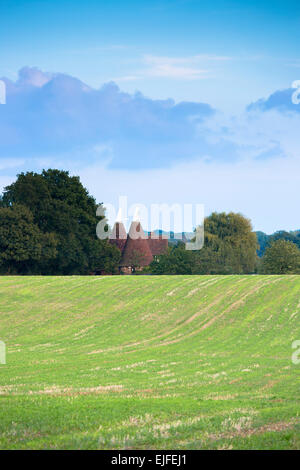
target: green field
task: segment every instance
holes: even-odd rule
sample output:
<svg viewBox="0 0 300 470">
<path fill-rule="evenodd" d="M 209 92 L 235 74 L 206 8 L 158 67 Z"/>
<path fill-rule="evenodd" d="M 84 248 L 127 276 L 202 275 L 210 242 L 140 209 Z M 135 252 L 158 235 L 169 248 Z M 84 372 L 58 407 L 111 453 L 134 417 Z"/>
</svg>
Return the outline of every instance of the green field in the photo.
<svg viewBox="0 0 300 470">
<path fill-rule="evenodd" d="M 300 276 L 145 276 L 75 277 L 0 277 L 0 339 L 7 344 L 7 365 L 0 365 L 0 448 L 6 449 L 216 449 L 300 449 L 300 366 L 292 363 L 292 341 L 300 339 Z"/>
</svg>

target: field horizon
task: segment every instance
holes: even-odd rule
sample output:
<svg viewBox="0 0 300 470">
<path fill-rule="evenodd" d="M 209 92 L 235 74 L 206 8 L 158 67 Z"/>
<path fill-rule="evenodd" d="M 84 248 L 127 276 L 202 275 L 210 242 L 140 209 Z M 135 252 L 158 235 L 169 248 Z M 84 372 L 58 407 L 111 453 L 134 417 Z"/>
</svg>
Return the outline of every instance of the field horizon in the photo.
<svg viewBox="0 0 300 470">
<path fill-rule="evenodd" d="M 220 276 L 0 276 L 0 339 L 6 343 L 6 365 L 0 365 L 0 449 L 300 449 L 299 384 L 300 365 L 292 363 L 292 342 L 300 339 L 300 275 L 230 275 Z"/>
</svg>

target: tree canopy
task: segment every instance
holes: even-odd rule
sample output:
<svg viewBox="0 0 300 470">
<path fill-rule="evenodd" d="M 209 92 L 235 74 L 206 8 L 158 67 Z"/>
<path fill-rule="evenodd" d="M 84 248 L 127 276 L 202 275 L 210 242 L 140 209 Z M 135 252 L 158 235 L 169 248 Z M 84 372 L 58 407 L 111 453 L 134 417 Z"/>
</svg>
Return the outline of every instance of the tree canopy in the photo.
<svg viewBox="0 0 300 470">
<path fill-rule="evenodd" d="M 44 234 L 34 222 L 32 213 L 24 206 L 16 204 L 10 207 L 0 209 L 0 272 L 8 273 L 12 274 L 17 273 L 38 273 L 40 265 L 48 261 L 55 259 L 57 255 L 57 245 L 58 241 L 54 233 L 49 233 Z"/>
<path fill-rule="evenodd" d="M 198 251 L 187 251 L 184 244 L 180 243 L 176 246 L 172 246 L 166 254 L 159 256 L 150 265 L 151 272 L 155 274 L 236 274 L 251 273 L 255 272 L 257 259 L 257 240 L 256 235 L 252 230 L 251 222 L 242 215 L 230 212 L 232 213 L 213 213 L 204 220 L 204 247 Z"/>
<path fill-rule="evenodd" d="M 205 239 L 203 248 L 196 252 L 195 261 L 195 266 L 193 270 L 194 274 L 238 274 L 251 273 L 255 272 L 257 257 L 256 251 L 258 247 L 256 235 L 253 231 L 250 220 L 238 213 L 218 213 L 214 212 L 204 220 L 204 235 Z"/>
<path fill-rule="evenodd" d="M 32 257 L 29 264 L 34 272 L 53 274 L 86 274 L 92 271 L 101 271 L 114 272 L 118 264 L 120 256 L 119 250 L 111 245 L 105 240 L 99 240 L 96 236 L 96 226 L 100 219 L 96 215 L 97 205 L 95 200 L 83 186 L 78 176 L 70 176 L 68 172 L 54 169 L 43 170 L 41 174 L 30 172 L 20 174 L 15 182 L 5 188 L 2 199 L 0 212 L 6 209 L 11 209 L 20 204 L 28 209 L 26 213 L 35 227 L 36 233 L 42 233 L 48 240 L 50 235 L 55 242 L 56 249 L 55 256 L 47 257 L 43 256 L 38 260 Z"/>
<path fill-rule="evenodd" d="M 185 250 L 185 246 L 183 243 L 179 243 L 177 246 L 173 246 L 169 247 L 167 253 L 160 255 L 156 256 L 152 262 L 149 267 L 149 271 L 154 274 L 192 274 L 193 264 L 193 255 L 192 251 Z"/>
<path fill-rule="evenodd" d="M 300 250 L 300 230 L 292 231 L 288 232 L 283 230 L 280 230 L 270 235 L 268 235 L 263 232 L 256 232 L 258 242 L 259 246 L 258 252 L 258 256 L 261 257 L 263 256 L 267 247 L 270 246 L 273 241 L 279 240 L 283 240 L 290 241 L 296 244 Z"/>
<path fill-rule="evenodd" d="M 300 251 L 296 244 L 290 241 L 280 239 L 272 242 L 270 246 L 267 248 L 262 260 L 260 269 L 262 273 L 267 274 L 300 274 Z"/>
</svg>

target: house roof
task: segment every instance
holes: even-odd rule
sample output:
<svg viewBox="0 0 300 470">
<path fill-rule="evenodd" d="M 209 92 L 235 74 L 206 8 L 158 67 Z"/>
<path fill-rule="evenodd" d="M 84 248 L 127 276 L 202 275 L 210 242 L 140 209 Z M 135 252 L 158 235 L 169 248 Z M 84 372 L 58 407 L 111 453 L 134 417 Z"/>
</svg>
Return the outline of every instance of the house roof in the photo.
<svg viewBox="0 0 300 470">
<path fill-rule="evenodd" d="M 121 252 L 123 252 L 127 239 L 127 235 L 126 230 L 123 223 L 121 222 L 116 222 L 114 225 L 112 232 L 109 238 L 109 242 L 113 245 L 120 249 Z"/>
<path fill-rule="evenodd" d="M 163 234 L 158 234 L 151 232 L 149 238 L 148 237 L 148 242 L 151 252 L 153 256 L 162 254 L 167 250 L 168 246 L 168 237 Z"/>
<path fill-rule="evenodd" d="M 121 261 L 120 266 L 133 266 L 131 265 L 145 266 L 149 265 L 153 259 L 148 240 L 146 235 L 143 230 L 140 221 L 133 221 L 130 227 L 126 243 Z"/>
</svg>

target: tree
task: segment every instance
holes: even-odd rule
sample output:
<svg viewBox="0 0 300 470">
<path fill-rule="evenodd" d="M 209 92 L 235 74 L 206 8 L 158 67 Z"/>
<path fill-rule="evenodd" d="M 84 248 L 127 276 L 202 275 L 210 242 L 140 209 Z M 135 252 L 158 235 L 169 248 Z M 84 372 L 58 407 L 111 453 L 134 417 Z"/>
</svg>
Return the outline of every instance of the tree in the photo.
<svg viewBox="0 0 300 470">
<path fill-rule="evenodd" d="M 273 241 L 280 240 L 290 241 L 294 243 L 298 246 L 299 250 L 300 248 L 300 232 L 299 230 L 295 231 L 292 231 L 288 232 L 283 230 L 279 230 L 272 234 L 273 235 L 268 235 L 262 232 L 256 232 L 258 242 L 259 246 L 258 255 L 261 258 L 264 254 L 267 247 L 271 245 Z"/>
<path fill-rule="evenodd" d="M 40 269 L 40 264 L 42 261 L 54 259 L 57 254 L 56 248 L 57 244 L 57 240 L 54 234 L 44 234 L 33 221 L 33 216 L 29 209 L 23 206 L 17 204 L 7 208 L 0 208 L 0 272 L 8 274 L 16 273 L 15 274 L 23 273 L 33 274 L 38 273 Z"/>
<path fill-rule="evenodd" d="M 98 240 L 96 236 L 96 227 L 99 220 L 96 215 L 97 205 L 95 200 L 83 186 L 78 176 L 70 176 L 68 172 L 54 169 L 43 170 L 41 174 L 31 172 L 18 174 L 17 180 L 5 189 L 1 203 L 7 207 L 11 207 L 17 204 L 22 204 L 29 208 L 33 216 L 33 221 L 44 234 L 54 233 L 57 239 L 57 254 L 55 258 L 47 259 L 43 258 L 41 265 L 41 272 L 49 274 L 86 274 L 92 271 L 99 270 L 104 266 L 114 271 L 114 263 L 120 256 L 120 252 L 114 247 L 109 246 L 106 240 Z"/>
<path fill-rule="evenodd" d="M 265 274 L 300 274 L 300 250 L 293 242 L 284 240 L 276 240 L 266 249 L 265 254 L 262 259 L 261 268 L 261 272 Z"/>
<path fill-rule="evenodd" d="M 205 239 L 203 248 L 195 253 L 195 263 L 193 270 L 193 274 L 234 274 L 253 273 L 256 267 L 257 257 L 256 251 L 258 247 L 256 235 L 252 230 L 251 221 L 240 214 L 231 212 L 229 213 L 213 213 L 205 219 L 204 226 Z"/>
<path fill-rule="evenodd" d="M 251 222 L 242 215 L 230 212 L 232 213 L 213 213 L 204 220 L 204 246 L 201 250 L 195 251 L 189 251 L 185 250 L 185 245 L 182 243 L 169 249 L 167 254 L 158 257 L 158 260 L 151 263 L 150 267 L 152 272 L 156 274 L 236 274 L 251 273 L 255 272 L 257 260 L 257 255 L 256 251 L 258 247 L 256 235 L 252 230 Z"/>
<path fill-rule="evenodd" d="M 174 274 L 181 275 L 188 274 L 192 274 L 193 260 L 194 256 L 193 252 L 185 249 L 185 243 L 178 243 L 178 245 L 176 246 L 169 247 L 167 253 L 157 256 L 155 260 L 152 261 L 147 271 L 149 271 L 153 274 L 167 274 L 171 275 Z"/>
<path fill-rule="evenodd" d="M 117 247 L 112 245 L 106 240 L 101 242 L 97 240 L 93 241 L 95 245 L 94 254 L 90 261 L 90 267 L 91 271 L 101 274 L 101 273 L 110 274 L 119 274 L 119 264 L 121 257 L 121 251 Z"/>
<path fill-rule="evenodd" d="M 282 240 L 289 241 L 295 243 L 300 249 L 300 240 L 299 233 L 295 232 L 288 232 L 281 230 L 274 233 L 274 234 L 270 236 L 269 240 L 269 244 L 270 244 L 274 241 L 278 240 Z"/>
</svg>

